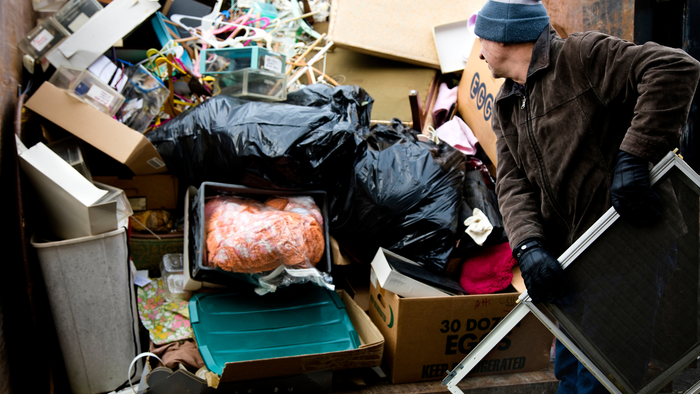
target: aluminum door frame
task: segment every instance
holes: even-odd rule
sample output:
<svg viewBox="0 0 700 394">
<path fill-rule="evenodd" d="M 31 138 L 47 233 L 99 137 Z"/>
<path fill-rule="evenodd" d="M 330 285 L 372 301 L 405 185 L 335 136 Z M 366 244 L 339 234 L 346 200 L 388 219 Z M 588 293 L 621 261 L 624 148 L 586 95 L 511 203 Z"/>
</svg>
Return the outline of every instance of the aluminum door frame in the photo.
<svg viewBox="0 0 700 394">
<path fill-rule="evenodd" d="M 452 371 L 447 371 L 447 375 L 440 384 L 454 394 L 465 394 L 456 386 L 528 313 L 532 312 L 556 337 L 596 378 L 604 386 L 613 394 L 624 394 L 578 347 L 571 339 L 560 330 L 556 322 L 552 321 L 548 315 L 542 311 L 534 304 L 525 290 L 518 299 L 516 307 L 481 341 L 477 345 Z M 619 218 L 619 214 L 612 207 L 557 259 L 564 270 Z M 700 176 L 673 151 L 667 154 L 650 172 L 650 181 L 652 186 L 673 168 L 677 168 L 693 183 L 700 199 Z M 679 369 L 689 364 L 700 355 L 689 354 L 660 374 L 655 380 L 679 373 Z M 700 380 L 685 392 L 685 394 L 700 394 Z M 636 394 L 649 394 L 657 391 L 648 384 Z"/>
</svg>

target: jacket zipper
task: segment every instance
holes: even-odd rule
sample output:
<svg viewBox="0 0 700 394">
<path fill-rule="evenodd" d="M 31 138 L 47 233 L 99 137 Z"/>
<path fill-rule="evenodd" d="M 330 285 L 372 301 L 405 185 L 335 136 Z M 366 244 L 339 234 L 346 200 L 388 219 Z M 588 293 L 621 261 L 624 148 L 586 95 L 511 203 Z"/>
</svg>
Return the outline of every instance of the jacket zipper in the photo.
<svg viewBox="0 0 700 394">
<path fill-rule="evenodd" d="M 526 118 L 526 130 L 529 141 L 534 151 L 543 184 L 543 188 L 549 201 L 550 205 L 570 231 L 571 227 L 560 210 L 557 204 L 554 203 L 553 195 L 551 191 L 550 184 L 545 172 L 543 163 L 543 159 L 538 147 L 533 136 L 530 112 L 527 107 L 528 95 L 527 87 L 525 86 L 521 108 L 521 109 L 525 110 Z"/>
</svg>

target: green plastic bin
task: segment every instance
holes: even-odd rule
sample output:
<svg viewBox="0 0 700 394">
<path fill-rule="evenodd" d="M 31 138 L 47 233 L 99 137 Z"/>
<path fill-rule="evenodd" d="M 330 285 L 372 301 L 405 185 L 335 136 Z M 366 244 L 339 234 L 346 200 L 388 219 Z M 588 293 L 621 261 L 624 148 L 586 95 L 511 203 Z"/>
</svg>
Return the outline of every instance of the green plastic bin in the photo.
<svg viewBox="0 0 700 394">
<path fill-rule="evenodd" d="M 203 360 L 210 371 L 221 375 L 226 363 L 331 352 L 356 349 L 360 346 L 359 337 L 350 320 L 342 301 L 336 292 L 314 285 L 295 285 L 261 296 L 246 287 L 246 291 L 225 293 L 198 293 L 190 301 L 190 319 Z"/>
</svg>

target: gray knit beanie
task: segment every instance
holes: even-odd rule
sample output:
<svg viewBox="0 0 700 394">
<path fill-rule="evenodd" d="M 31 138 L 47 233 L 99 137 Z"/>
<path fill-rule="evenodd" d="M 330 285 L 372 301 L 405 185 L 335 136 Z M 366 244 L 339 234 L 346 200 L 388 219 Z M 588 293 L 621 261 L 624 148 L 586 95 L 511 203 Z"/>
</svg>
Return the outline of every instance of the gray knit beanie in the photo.
<svg viewBox="0 0 700 394">
<path fill-rule="evenodd" d="M 539 36 L 549 23 L 549 17 L 546 10 L 541 1 L 535 0 L 489 0 L 478 13 L 474 30 L 477 37 L 500 43 L 519 43 L 536 41 Z"/>
</svg>

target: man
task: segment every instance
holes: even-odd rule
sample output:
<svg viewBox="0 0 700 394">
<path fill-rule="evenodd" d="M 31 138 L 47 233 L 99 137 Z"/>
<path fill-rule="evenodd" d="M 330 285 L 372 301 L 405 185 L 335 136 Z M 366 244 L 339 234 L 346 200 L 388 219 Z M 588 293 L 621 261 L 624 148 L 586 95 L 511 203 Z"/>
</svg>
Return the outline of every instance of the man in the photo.
<svg viewBox="0 0 700 394">
<path fill-rule="evenodd" d="M 514 256 L 519 262 L 528 292 L 534 301 L 560 302 L 568 288 L 567 279 L 556 258 L 591 226 L 612 205 L 624 219 L 640 227 L 655 222 L 660 215 L 661 198 L 650 188 L 649 168 L 677 146 L 700 75 L 700 63 L 682 51 L 650 43 L 638 45 L 597 32 L 575 33 L 562 40 L 551 27 L 546 10 L 539 0 L 489 0 L 477 15 L 475 31 L 481 42 L 480 58 L 486 62 L 494 77 L 507 78 L 495 101 L 492 125 L 497 137 L 497 193 L 501 212 Z M 607 393 L 604 387 L 559 343 L 554 370 L 560 382 L 559 393 Z"/>
</svg>

